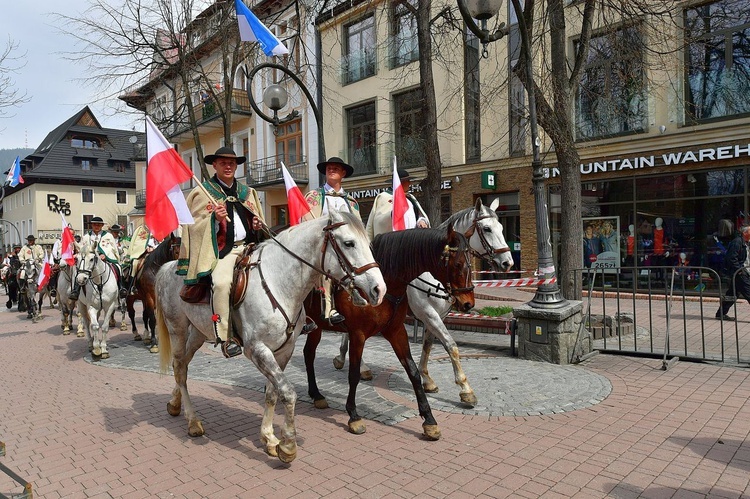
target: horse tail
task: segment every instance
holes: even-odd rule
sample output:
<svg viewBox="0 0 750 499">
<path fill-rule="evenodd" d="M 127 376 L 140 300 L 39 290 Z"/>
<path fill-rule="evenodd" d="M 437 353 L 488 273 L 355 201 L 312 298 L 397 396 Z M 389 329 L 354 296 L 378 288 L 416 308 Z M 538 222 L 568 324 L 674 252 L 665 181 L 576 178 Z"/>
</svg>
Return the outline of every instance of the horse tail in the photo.
<svg viewBox="0 0 750 499">
<path fill-rule="evenodd" d="M 160 374 L 167 374 L 172 357 L 172 352 L 170 336 L 163 314 L 161 307 L 157 306 L 155 310 L 156 320 L 156 329 L 158 333 L 158 339 L 160 358 Z"/>
</svg>

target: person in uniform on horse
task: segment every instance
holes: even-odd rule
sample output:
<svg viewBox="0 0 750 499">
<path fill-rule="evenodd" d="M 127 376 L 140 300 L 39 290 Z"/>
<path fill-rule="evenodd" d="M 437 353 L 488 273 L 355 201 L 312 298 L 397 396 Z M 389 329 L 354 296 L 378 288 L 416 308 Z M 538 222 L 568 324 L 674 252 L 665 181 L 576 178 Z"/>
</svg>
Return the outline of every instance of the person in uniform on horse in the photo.
<svg viewBox="0 0 750 499">
<path fill-rule="evenodd" d="M 204 163 L 212 165 L 216 173 L 202 184 L 203 188 L 195 187 L 188 196 L 186 200 L 194 219 L 195 224 L 183 226 L 183 231 L 177 272 L 184 277 L 185 288 L 180 292 L 184 301 L 193 301 L 210 283 L 212 314 L 216 344 L 221 346 L 223 354 L 228 358 L 242 353 L 242 347 L 231 334 L 231 323 L 230 296 L 234 267 L 238 256 L 242 254 L 248 244 L 259 242 L 263 225 L 261 203 L 255 190 L 236 181 L 235 174 L 238 166 L 246 161 L 246 156 L 237 156 L 230 147 L 221 147 L 215 153 L 204 157 Z"/>
<path fill-rule="evenodd" d="M 122 228 L 119 224 L 114 224 L 109 227 L 109 231 L 112 235 L 115 241 L 118 252 L 119 258 L 121 263 L 125 263 L 125 256 L 123 247 L 122 242 L 121 234 Z"/>
<path fill-rule="evenodd" d="M 145 225 L 139 225 L 132 234 L 126 257 L 130 263 L 131 268 L 130 275 L 133 280 L 137 280 L 144 260 L 147 254 L 153 251 L 159 244 Z"/>
<path fill-rule="evenodd" d="M 366 229 L 369 239 L 373 240 L 375 236 L 392 231 L 392 226 L 393 198 L 392 189 L 388 189 L 378 194 L 374 200 L 372 209 L 368 218 Z M 406 169 L 398 168 L 397 170 L 399 178 L 407 199 L 408 210 L 404 216 L 406 229 L 419 228 L 430 228 L 430 223 L 426 213 L 421 206 L 416 197 L 409 192 L 411 184 L 410 174 Z"/>
<path fill-rule="evenodd" d="M 107 231 L 103 230 L 104 221 L 101 217 L 95 216 L 90 221 L 92 230 L 86 233 L 81 239 L 80 246 L 91 248 L 98 255 L 100 259 L 111 264 L 116 271 L 120 297 L 123 298 L 127 296 L 127 290 L 123 285 L 121 260 L 116 241 L 112 234 Z M 69 300 L 77 300 L 80 292 L 80 285 L 75 282 L 69 295 Z"/>
<path fill-rule="evenodd" d="M 331 210 L 342 211 L 348 211 L 361 220 L 358 203 L 353 197 L 345 192 L 342 186 L 342 180 L 354 174 L 354 168 L 346 163 L 340 157 L 332 157 L 327 160 L 318 164 L 317 168 L 320 173 L 326 177 L 326 182 L 322 187 L 308 192 L 305 197 L 311 211 L 303 217 L 303 221 L 327 215 Z M 323 278 L 322 286 L 324 290 L 324 309 L 322 317 L 332 325 L 343 322 L 346 318 L 335 309 L 330 280 Z"/>
<path fill-rule="evenodd" d="M 35 244 L 35 235 L 27 235 L 27 244 L 22 247 L 19 253 L 19 260 L 22 266 L 19 276 L 20 279 L 25 279 L 25 270 L 24 268 L 26 261 L 31 260 L 36 264 L 41 265 L 45 257 L 45 250 L 40 246 Z"/>
</svg>

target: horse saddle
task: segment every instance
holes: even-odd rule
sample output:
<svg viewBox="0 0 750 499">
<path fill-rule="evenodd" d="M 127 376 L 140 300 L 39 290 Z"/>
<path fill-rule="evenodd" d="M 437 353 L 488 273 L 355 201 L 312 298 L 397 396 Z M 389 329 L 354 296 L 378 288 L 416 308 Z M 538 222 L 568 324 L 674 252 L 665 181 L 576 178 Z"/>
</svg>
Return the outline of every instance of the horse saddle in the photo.
<svg viewBox="0 0 750 499">
<path fill-rule="evenodd" d="M 250 257 L 255 247 L 255 243 L 250 243 L 244 248 L 243 252 L 237 258 L 233 272 L 233 282 L 230 293 L 230 306 L 236 307 L 243 301 L 245 296 L 251 268 Z M 200 279 L 197 283 L 183 286 L 180 292 L 180 298 L 187 303 L 199 303 L 206 304 L 210 303 L 211 282 L 210 277 L 205 277 Z"/>
</svg>

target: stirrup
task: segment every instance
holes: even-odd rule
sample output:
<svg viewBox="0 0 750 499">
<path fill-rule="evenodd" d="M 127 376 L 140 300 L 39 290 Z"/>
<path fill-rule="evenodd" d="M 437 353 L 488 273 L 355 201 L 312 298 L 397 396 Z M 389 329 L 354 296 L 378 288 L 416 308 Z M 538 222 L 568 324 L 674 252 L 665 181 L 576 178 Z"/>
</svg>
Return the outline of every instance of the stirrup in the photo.
<svg viewBox="0 0 750 499">
<path fill-rule="evenodd" d="M 345 317 L 341 314 L 334 310 L 332 310 L 329 316 L 330 317 L 323 317 L 323 319 L 327 321 L 330 325 L 335 325 L 340 324 L 340 323 L 345 321 Z"/>
<path fill-rule="evenodd" d="M 235 338 L 230 338 L 226 341 L 221 341 L 221 348 L 223 355 L 227 358 L 231 358 L 242 354 L 242 348 Z"/>
</svg>

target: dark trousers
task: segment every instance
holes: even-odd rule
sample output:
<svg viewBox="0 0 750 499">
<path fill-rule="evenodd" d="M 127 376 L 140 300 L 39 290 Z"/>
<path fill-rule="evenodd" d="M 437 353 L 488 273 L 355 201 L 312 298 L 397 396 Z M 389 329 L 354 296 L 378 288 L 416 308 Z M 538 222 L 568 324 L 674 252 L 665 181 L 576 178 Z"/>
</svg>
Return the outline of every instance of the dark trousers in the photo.
<svg viewBox="0 0 750 499">
<path fill-rule="evenodd" d="M 737 296 L 741 296 L 750 303 L 750 278 L 744 270 L 742 270 L 736 274 L 733 287 L 731 281 L 717 313 L 718 316 L 720 311 L 722 315 L 726 315 L 737 300 Z"/>
</svg>

